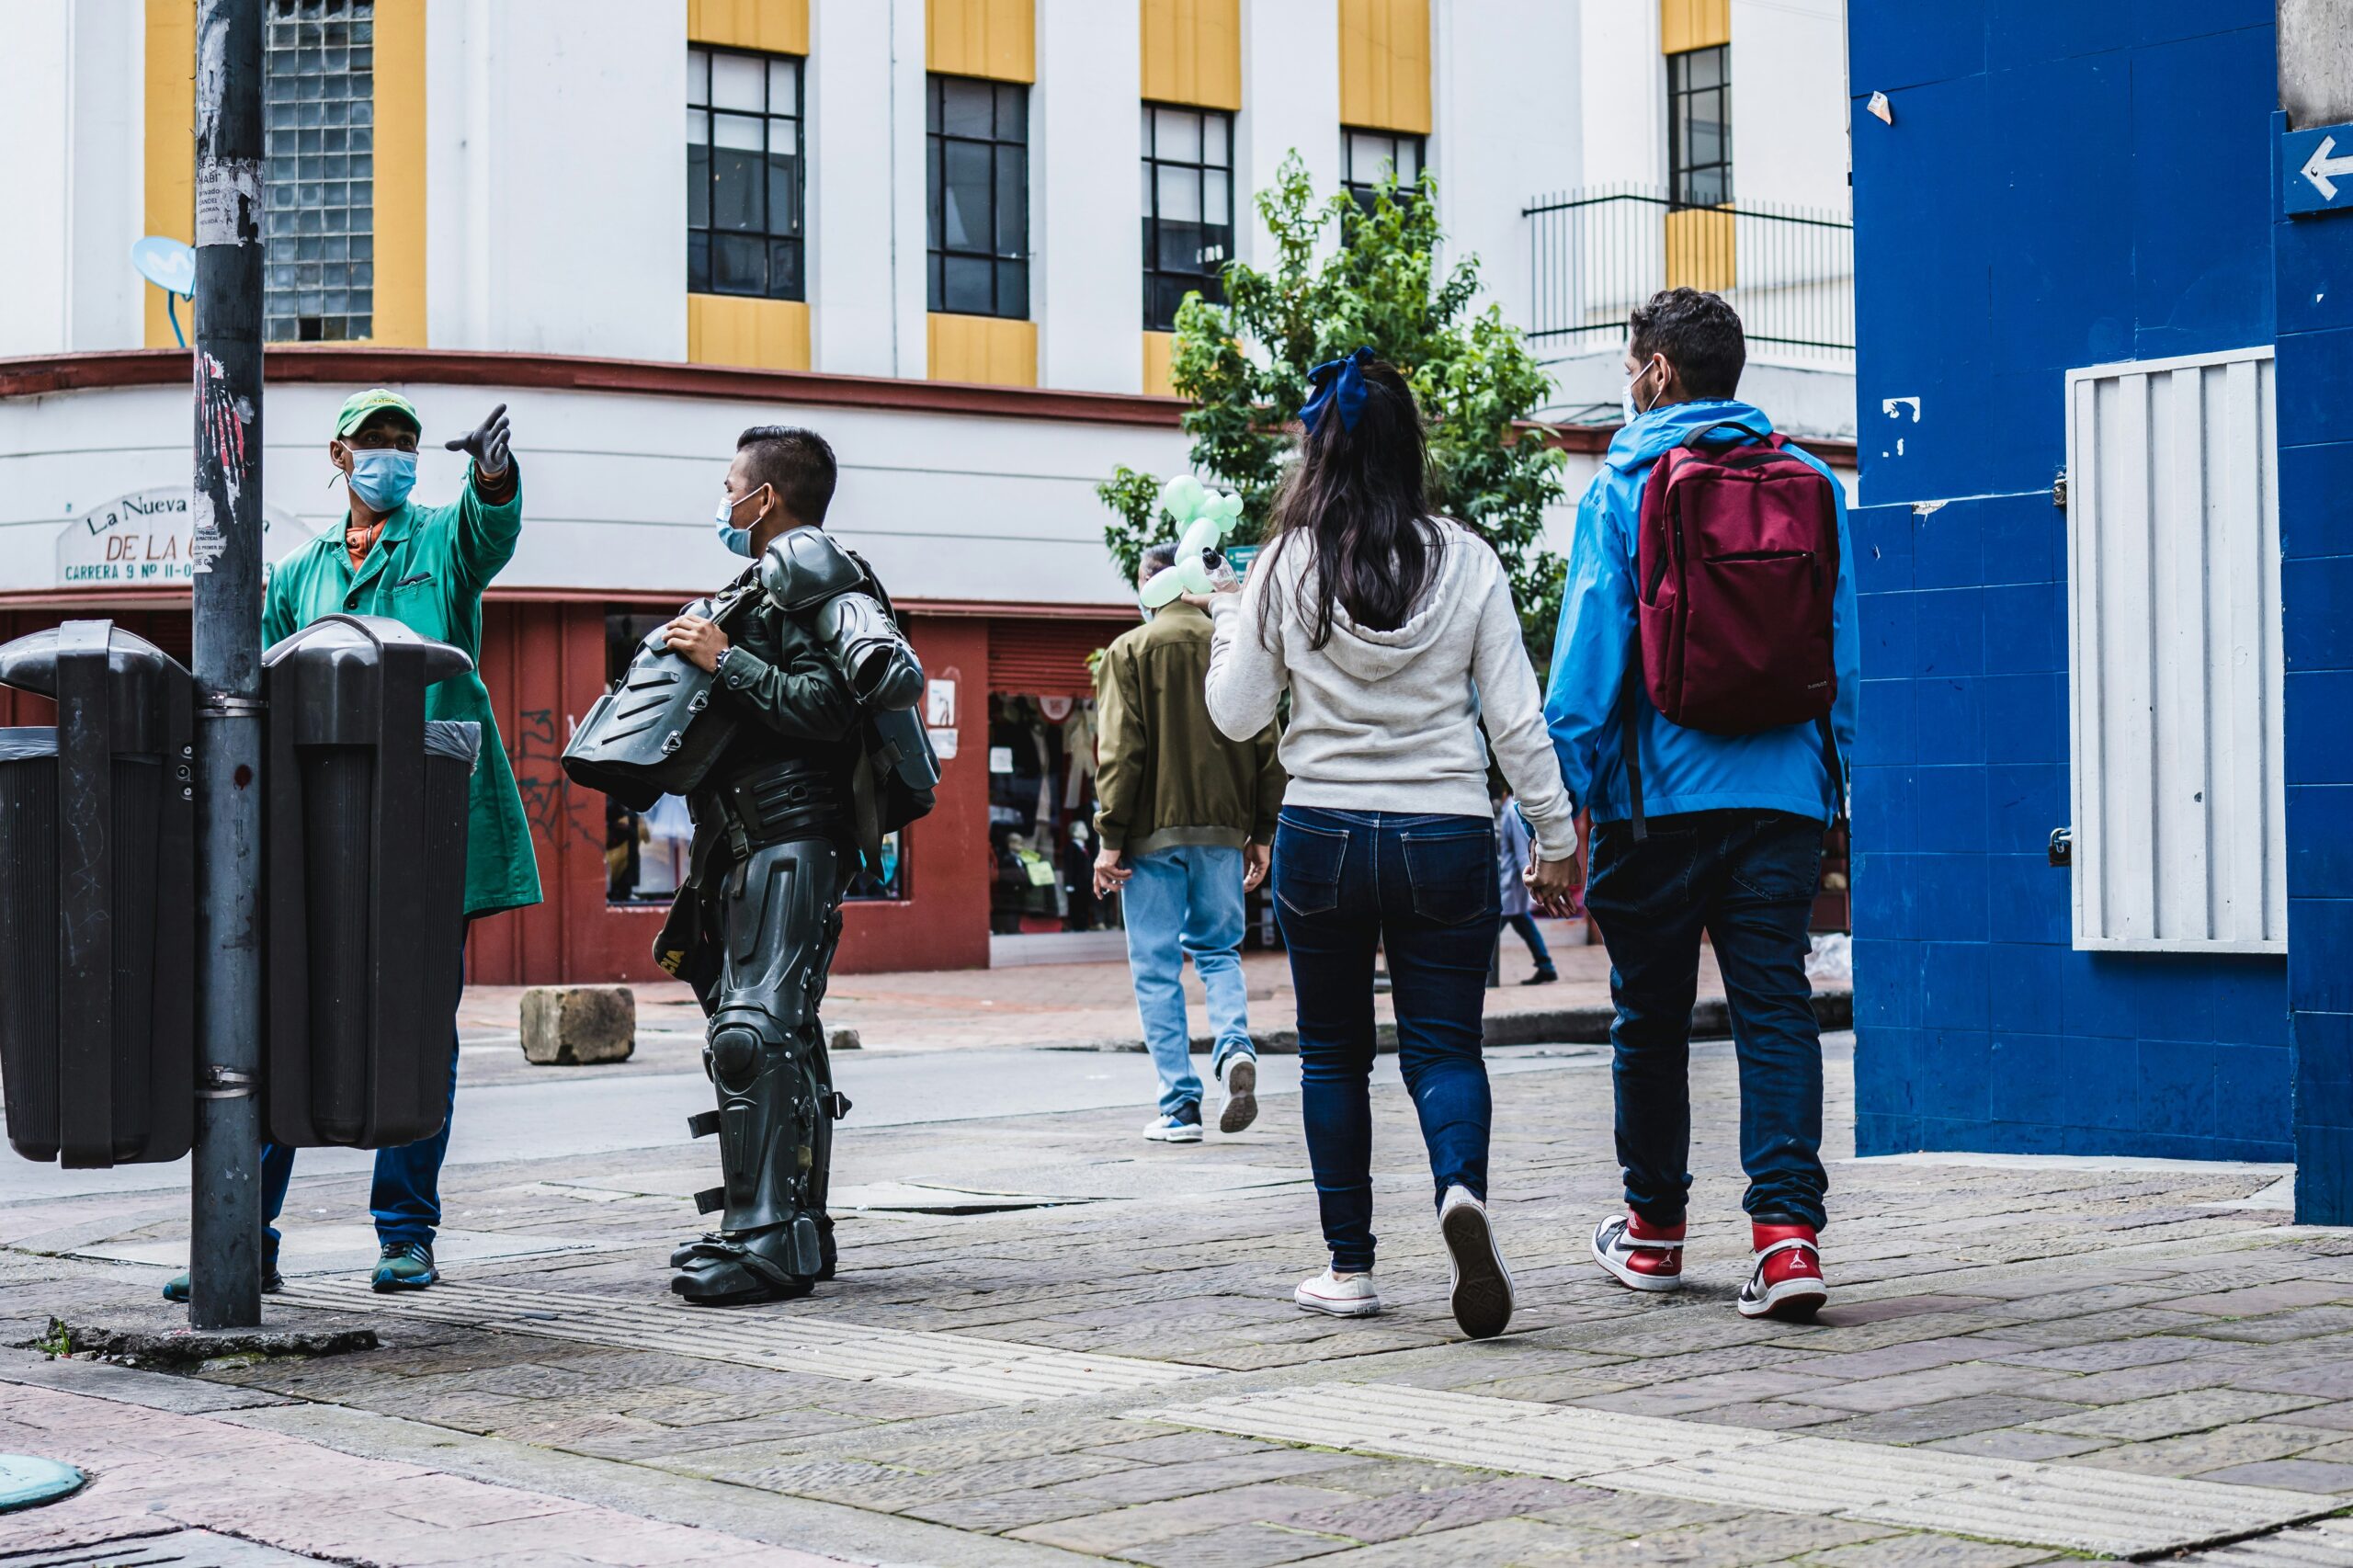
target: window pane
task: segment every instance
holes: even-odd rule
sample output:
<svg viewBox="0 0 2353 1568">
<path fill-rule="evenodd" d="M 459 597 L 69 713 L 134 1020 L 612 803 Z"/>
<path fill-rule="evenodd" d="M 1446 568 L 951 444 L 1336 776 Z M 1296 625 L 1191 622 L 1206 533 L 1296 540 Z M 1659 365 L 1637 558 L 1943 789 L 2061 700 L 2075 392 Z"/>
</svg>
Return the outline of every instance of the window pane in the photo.
<svg viewBox="0 0 2353 1568">
<path fill-rule="evenodd" d="M 772 233 L 790 234 L 799 233 L 798 160 L 789 154 L 772 153 L 767 160 L 767 227 Z"/>
<path fill-rule="evenodd" d="M 1140 164 L 1142 182 L 1140 211 L 1148 221 L 1154 213 L 1154 165 L 1148 159 Z"/>
<path fill-rule="evenodd" d="M 768 62 L 768 113 L 779 115 L 795 115 L 799 114 L 798 98 L 798 62 L 790 59 L 774 59 Z"/>
<path fill-rule="evenodd" d="M 1197 113 L 1176 108 L 1160 108 L 1155 109 L 1155 155 L 1162 159 L 1198 164 L 1201 157 L 1202 140 L 1200 116 Z"/>
<path fill-rule="evenodd" d="M 722 148 L 711 154 L 715 176 L 711 197 L 711 227 L 754 233 L 765 228 L 763 159 L 754 153 Z"/>
<path fill-rule="evenodd" d="M 1164 271 L 1194 272 L 1199 270 L 1199 256 L 1202 241 L 1202 229 L 1199 223 L 1178 223 L 1164 221 L 1159 224 L 1157 254 L 1153 257 L 1153 265 Z"/>
<path fill-rule="evenodd" d="M 983 259 L 949 255 L 943 258 L 942 309 L 949 312 L 981 314 L 993 313 L 992 285 L 993 264 Z"/>
<path fill-rule="evenodd" d="M 986 251 L 990 242 L 992 217 L 990 207 L 991 149 L 985 145 L 951 142 L 944 144 L 944 247 L 950 250 Z"/>
<path fill-rule="evenodd" d="M 1231 191 L 1231 176 L 1222 169 L 1211 169 L 1205 174 L 1202 205 L 1202 216 L 1205 222 L 1230 225 L 1233 216 Z"/>
<path fill-rule="evenodd" d="M 768 247 L 768 294 L 771 298 L 798 300 L 802 297 L 803 290 L 800 265 L 801 251 L 800 242 L 793 240 L 772 240 Z"/>
<path fill-rule="evenodd" d="M 1688 85 L 1695 90 L 1717 86 L 1722 81 L 1722 54 L 1718 48 L 1711 48 L 1691 52 L 1684 57 L 1688 66 Z"/>
<path fill-rule="evenodd" d="M 1419 137 L 1399 138 L 1396 143 L 1396 166 L 1400 184 L 1418 184 L 1423 165 L 1424 144 Z"/>
<path fill-rule="evenodd" d="M 688 102 L 691 105 L 704 105 L 708 104 L 710 56 L 708 51 L 690 49 L 688 52 Z"/>
<path fill-rule="evenodd" d="M 995 134 L 997 140 L 1027 143 L 1027 88 L 1021 85 L 1000 84 L 995 90 Z"/>
<path fill-rule="evenodd" d="M 995 250 L 1003 256 L 1024 256 L 1027 252 L 1026 148 L 999 145 L 995 150 Z"/>
<path fill-rule="evenodd" d="M 690 144 L 688 150 L 688 172 L 687 176 L 689 227 L 707 228 L 710 222 L 710 155 L 707 147 Z"/>
<path fill-rule="evenodd" d="M 758 118 L 722 113 L 712 116 L 712 139 L 716 146 L 759 153 L 764 143 L 764 122 Z"/>
<path fill-rule="evenodd" d="M 689 108 L 687 116 L 686 139 L 690 145 L 708 143 L 710 134 L 710 117 L 707 111 Z"/>
<path fill-rule="evenodd" d="M 928 257 L 927 280 L 927 311 L 941 312 L 946 309 L 942 283 L 943 258 L 935 249 Z"/>
<path fill-rule="evenodd" d="M 1220 112 L 1204 115 L 1204 142 L 1203 162 L 1230 168 L 1230 117 Z"/>
<path fill-rule="evenodd" d="M 714 107 L 758 113 L 765 108 L 763 63 L 758 59 L 745 55 L 722 53 L 711 58 L 711 101 Z"/>
<path fill-rule="evenodd" d="M 719 233 L 712 235 L 712 287 L 718 292 L 758 295 L 766 292 L 766 242 L 756 236 Z"/>
<path fill-rule="evenodd" d="M 995 314 L 1011 319 L 1026 319 L 1029 314 L 1027 263 L 1020 261 L 1001 261 L 996 264 L 996 290 Z"/>
<path fill-rule="evenodd" d="M 950 77 L 938 79 L 941 91 L 941 131 L 948 135 L 986 139 L 991 136 L 994 119 L 992 84 Z"/>
<path fill-rule="evenodd" d="M 942 178 L 942 143 L 937 137 L 926 140 L 926 244 L 933 251 L 940 250 L 944 242 L 943 221 L 944 197 Z"/>
<path fill-rule="evenodd" d="M 693 291 L 710 291 L 710 234 L 701 233 L 691 233 L 688 237 L 688 289 Z"/>
<path fill-rule="evenodd" d="M 1154 131 L 1155 111 L 1154 106 L 1147 104 L 1142 106 L 1141 145 L 1142 153 L 1147 160 L 1154 155 Z"/>
<path fill-rule="evenodd" d="M 1202 216 L 1201 175 L 1198 169 L 1164 164 L 1157 166 L 1158 215 L 1164 223 L 1176 222 L 1198 223 Z"/>
</svg>

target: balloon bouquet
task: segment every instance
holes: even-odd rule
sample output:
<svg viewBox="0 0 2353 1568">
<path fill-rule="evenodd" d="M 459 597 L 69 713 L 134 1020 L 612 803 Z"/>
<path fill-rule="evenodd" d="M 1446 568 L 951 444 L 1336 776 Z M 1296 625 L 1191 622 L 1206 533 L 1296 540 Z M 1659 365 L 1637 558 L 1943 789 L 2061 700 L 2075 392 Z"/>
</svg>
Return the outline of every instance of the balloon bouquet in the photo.
<svg viewBox="0 0 2353 1568">
<path fill-rule="evenodd" d="M 1146 581 L 1140 598 L 1145 608 L 1155 609 L 1186 594 L 1207 595 L 1217 585 L 1213 574 L 1224 564 L 1219 550 L 1240 521 L 1244 503 L 1239 495 L 1230 491 L 1212 491 L 1193 475 L 1180 474 L 1168 481 L 1160 493 L 1159 505 L 1176 522 L 1179 529 L 1176 562 Z"/>
</svg>

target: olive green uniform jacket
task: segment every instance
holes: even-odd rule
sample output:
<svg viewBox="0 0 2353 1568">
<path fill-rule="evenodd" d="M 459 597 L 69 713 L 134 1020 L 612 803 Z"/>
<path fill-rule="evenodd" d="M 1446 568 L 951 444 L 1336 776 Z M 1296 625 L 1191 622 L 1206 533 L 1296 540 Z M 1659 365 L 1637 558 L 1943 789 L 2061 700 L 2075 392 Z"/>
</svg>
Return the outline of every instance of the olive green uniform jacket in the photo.
<svg viewBox="0 0 2353 1568">
<path fill-rule="evenodd" d="M 355 574 L 338 527 L 312 540 L 273 568 L 262 623 L 266 648 L 327 614 L 348 613 L 394 618 L 420 635 L 454 645 L 479 663 L 482 594 L 514 554 L 521 526 L 521 483 L 517 468 L 512 497 L 501 505 L 483 499 L 470 467 L 466 486 L 456 503 L 438 507 L 408 503 L 389 516 L 378 540 Z M 499 737 L 484 685 L 477 669 L 428 687 L 425 707 L 427 719 L 473 722 L 481 726 L 481 750 L 471 785 L 465 900 L 469 918 L 540 903 L 541 890 L 529 833 L 507 756 Z"/>
<path fill-rule="evenodd" d="M 1204 695 L 1213 627 L 1209 615 L 1180 598 L 1112 642 L 1097 668 L 1097 829 L 1103 847 L 1132 856 L 1185 845 L 1270 845 L 1288 778 L 1276 756 L 1279 733 L 1273 724 L 1249 742 L 1231 742 L 1211 723 Z"/>
</svg>

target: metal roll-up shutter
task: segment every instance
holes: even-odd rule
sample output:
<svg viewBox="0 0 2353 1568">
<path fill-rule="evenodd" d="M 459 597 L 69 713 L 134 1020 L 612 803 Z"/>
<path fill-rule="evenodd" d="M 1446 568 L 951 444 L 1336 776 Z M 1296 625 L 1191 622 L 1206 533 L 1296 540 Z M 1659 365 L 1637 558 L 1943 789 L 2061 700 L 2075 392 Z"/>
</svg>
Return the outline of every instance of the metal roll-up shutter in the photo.
<svg viewBox="0 0 2353 1568">
<path fill-rule="evenodd" d="M 1117 620 L 1024 619 L 1004 618 L 990 622 L 988 671 L 991 694 L 1091 697 L 1095 689 L 1088 659 L 1134 624 Z"/>
</svg>

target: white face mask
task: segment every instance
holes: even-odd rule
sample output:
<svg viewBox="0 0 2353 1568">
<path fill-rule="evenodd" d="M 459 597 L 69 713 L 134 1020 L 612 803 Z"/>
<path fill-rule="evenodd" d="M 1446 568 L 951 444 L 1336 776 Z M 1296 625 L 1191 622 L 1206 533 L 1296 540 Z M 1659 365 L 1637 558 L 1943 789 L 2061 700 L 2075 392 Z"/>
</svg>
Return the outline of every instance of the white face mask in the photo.
<svg viewBox="0 0 2353 1568">
<path fill-rule="evenodd" d="M 1656 366 L 1657 361 L 1654 360 L 1644 366 L 1624 383 L 1621 394 L 1621 416 L 1624 424 L 1631 425 L 1649 410 L 1637 406 L 1636 389 Z M 1657 406 L 1654 401 L 1651 407 Z"/>
<path fill-rule="evenodd" d="M 722 489 L 722 495 L 717 506 L 714 521 L 716 534 L 724 548 L 738 556 L 749 558 L 754 554 L 751 545 L 751 530 L 735 527 L 733 523 L 734 510 L 741 503 L 727 496 Z"/>
</svg>

